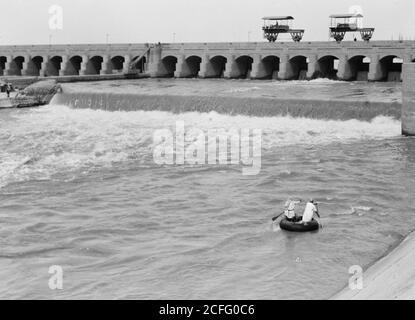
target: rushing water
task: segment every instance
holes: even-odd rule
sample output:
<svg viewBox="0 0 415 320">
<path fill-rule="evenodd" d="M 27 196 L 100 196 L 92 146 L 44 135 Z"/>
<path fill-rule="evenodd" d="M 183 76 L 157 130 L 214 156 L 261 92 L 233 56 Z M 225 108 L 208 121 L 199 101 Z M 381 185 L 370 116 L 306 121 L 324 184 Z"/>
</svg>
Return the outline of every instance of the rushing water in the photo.
<svg viewBox="0 0 415 320">
<path fill-rule="evenodd" d="M 141 80 L 124 83 L 116 82 L 64 85 L 64 94 L 52 105 L 35 109 L 0 111 L 0 298 L 136 298 L 140 299 L 177 298 L 287 299 L 327 298 L 347 284 L 349 277 L 348 270 L 351 265 L 367 266 L 376 261 L 415 227 L 413 191 L 415 170 L 415 139 L 400 137 L 400 121 L 380 103 L 369 116 L 364 110 L 381 101 L 393 104 L 400 99 L 400 85 L 335 83 L 328 81 L 286 83 L 246 81 Z M 174 128 L 177 121 L 184 121 L 186 126 L 206 130 L 214 128 L 249 128 L 262 130 L 262 167 L 259 175 L 243 176 L 239 165 L 158 166 L 153 161 L 153 135 L 156 129 Z M 157 94 L 181 96 L 183 104 L 187 103 L 186 91 L 191 96 L 208 97 L 212 94 L 232 100 L 270 95 L 277 101 L 300 95 L 315 101 L 322 99 L 320 108 L 312 107 L 308 117 L 291 116 L 287 113 L 259 111 L 251 104 L 226 114 L 226 105 L 204 106 L 190 112 L 172 104 L 172 113 L 160 108 L 163 98 Z M 320 201 L 323 229 L 316 233 L 290 235 L 271 223 L 271 218 L 280 212 L 287 197 L 314 198 Z M 48 268 L 58 264 L 64 269 L 64 290 L 54 292 L 48 288 Z M 352 114 L 346 112 L 330 114 L 330 102 L 344 101 L 336 109 L 356 108 Z M 127 94 L 123 107 L 110 108 L 110 100 Z M 140 95 L 153 96 L 152 105 L 143 105 Z M 75 103 L 85 98 L 89 99 L 89 104 Z"/>
</svg>

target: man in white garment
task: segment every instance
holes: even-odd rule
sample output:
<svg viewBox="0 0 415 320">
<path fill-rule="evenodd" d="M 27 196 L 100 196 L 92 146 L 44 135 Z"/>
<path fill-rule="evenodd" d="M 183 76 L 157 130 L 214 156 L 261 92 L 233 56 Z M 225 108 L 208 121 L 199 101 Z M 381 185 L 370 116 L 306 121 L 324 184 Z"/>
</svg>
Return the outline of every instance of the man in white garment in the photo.
<svg viewBox="0 0 415 320">
<path fill-rule="evenodd" d="M 293 222 L 297 221 L 297 218 L 295 212 L 295 208 L 297 204 L 301 203 L 301 200 L 297 201 L 293 201 L 290 199 L 288 199 L 285 204 L 285 207 L 284 214 L 287 220 Z"/>
<path fill-rule="evenodd" d="M 312 221 L 314 217 L 314 213 L 315 214 L 320 218 L 320 216 L 318 212 L 317 204 L 312 198 L 306 205 L 305 210 L 302 219 L 303 220 L 299 223 L 306 224 Z"/>
</svg>

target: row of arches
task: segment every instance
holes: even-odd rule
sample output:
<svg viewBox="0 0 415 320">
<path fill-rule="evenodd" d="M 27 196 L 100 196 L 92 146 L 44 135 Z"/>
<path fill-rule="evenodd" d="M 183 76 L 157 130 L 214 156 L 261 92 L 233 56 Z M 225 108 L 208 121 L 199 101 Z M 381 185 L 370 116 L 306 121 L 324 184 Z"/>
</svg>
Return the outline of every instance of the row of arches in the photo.
<svg viewBox="0 0 415 320">
<path fill-rule="evenodd" d="M 362 55 L 358 55 L 351 58 L 346 61 L 346 68 L 345 72 L 342 76 L 343 80 L 362 81 L 367 81 L 370 70 L 371 59 L 369 57 Z M 382 81 L 400 81 L 401 77 L 403 61 L 401 58 L 393 55 L 389 55 L 380 59 L 378 66 L 379 70 L 375 70 L 377 80 Z M 340 61 L 338 57 L 334 56 L 326 56 L 318 59 L 316 70 L 312 76 L 312 78 L 321 78 L 338 79 L 338 74 Z"/>
<path fill-rule="evenodd" d="M 288 72 L 287 79 L 301 79 L 307 77 L 337 79 L 340 61 L 338 57 L 331 55 L 324 56 L 317 60 L 314 73 L 310 75 L 308 71 L 309 67 L 309 60 L 306 56 L 298 55 L 290 59 L 287 66 Z M 53 56 L 47 61 L 45 73 L 46 76 L 71 75 L 80 75 L 83 61 L 82 56 L 76 55 L 69 58 L 64 67 L 62 63 L 64 59 L 60 56 Z M 104 66 L 104 58 L 100 56 L 92 56 L 86 63 L 83 73 L 87 75 L 98 75 L 103 70 L 108 74 L 119 73 L 123 71 L 125 62 L 125 56 L 114 56 L 109 59 L 106 66 Z M 402 58 L 392 55 L 380 58 L 379 65 L 379 80 L 388 81 L 395 81 L 400 78 L 402 70 Z M 362 55 L 358 55 L 347 60 L 347 73 L 342 77 L 346 80 L 367 80 L 371 59 Z M 247 55 L 242 55 L 235 59 L 232 73 L 226 76 L 234 78 L 250 78 L 254 61 L 252 57 Z M 275 55 L 268 55 L 261 60 L 261 72 L 257 78 L 266 79 L 277 78 L 280 68 L 280 58 Z M 218 55 L 210 58 L 204 77 L 210 78 L 221 78 L 225 76 L 228 58 L 224 56 Z M 202 57 L 193 55 L 186 58 L 181 68 L 181 77 L 197 77 L 201 69 Z M 32 58 L 27 62 L 26 75 L 39 76 L 45 59 L 41 55 Z M 174 56 L 167 56 L 162 59 L 163 74 L 167 77 L 174 77 L 177 69 L 178 59 Z M 8 75 L 22 75 L 25 61 L 25 57 L 20 56 L 13 58 L 9 66 Z M 146 57 L 142 57 L 139 61 L 135 61 L 141 57 L 136 57 L 131 61 L 134 61 L 134 67 L 138 72 L 143 72 L 146 64 Z M 7 61 L 6 56 L 0 56 L 0 75 L 4 75 Z"/>
<path fill-rule="evenodd" d="M 403 59 L 397 56 L 393 55 L 389 55 L 383 57 L 380 59 L 376 69 L 372 71 L 376 80 L 381 81 L 401 81 L 402 68 L 403 64 Z M 364 81 L 368 80 L 368 75 L 370 71 L 370 63 L 372 62 L 370 58 L 362 55 L 358 55 L 348 60 L 348 67 L 346 75 L 346 80 L 353 80 Z"/>
<path fill-rule="evenodd" d="M 61 75 L 61 69 L 64 68 L 63 73 L 65 75 L 80 75 L 83 61 L 83 57 L 76 55 L 71 57 L 70 57 L 65 66 L 62 65 L 63 60 L 63 56 L 52 56 L 47 62 L 45 72 L 45 76 L 57 76 Z M 86 63 L 84 74 L 87 75 L 99 75 L 103 69 L 107 74 L 120 73 L 124 70 L 125 57 L 121 56 L 115 56 L 110 59 L 109 60 L 106 66 L 104 66 L 104 58 L 101 56 L 92 56 Z M 33 76 L 39 76 L 45 59 L 41 56 L 36 56 L 27 61 L 26 71 L 26 75 Z M 21 76 L 26 62 L 26 58 L 22 56 L 16 56 L 10 63 L 8 70 L 8 75 L 15 76 Z M 140 72 L 144 71 L 146 63 L 146 57 L 141 58 L 138 56 L 133 59 L 134 63 L 134 69 Z M 6 56 L 0 56 L 0 75 L 5 75 L 6 63 L 8 62 Z M 134 61 L 139 58 L 141 60 Z"/>
<path fill-rule="evenodd" d="M 298 55 L 290 59 L 286 68 L 289 70 L 287 78 L 291 80 L 303 79 L 307 77 L 314 78 L 321 78 L 338 79 L 338 74 L 340 62 L 339 57 L 331 55 L 324 56 L 317 60 L 314 73 L 309 75 L 309 60 L 306 56 Z M 347 80 L 367 80 L 370 66 L 370 58 L 362 55 L 358 55 L 346 60 L 347 70 L 345 76 Z M 379 80 L 388 81 L 386 80 L 394 81 L 398 79 L 401 72 L 403 60 L 397 56 L 389 55 L 380 59 L 379 63 L 381 75 Z M 280 57 L 271 55 L 264 57 L 261 61 L 261 70 L 259 78 L 264 79 L 268 79 L 277 78 L 280 67 Z M 233 69 L 233 74 L 227 76 L 234 78 L 250 78 L 252 70 L 253 58 L 246 55 L 235 58 Z M 225 72 L 228 59 L 224 56 L 213 56 L 209 61 L 204 77 L 211 78 L 221 78 L 225 76 Z M 183 61 L 182 70 L 180 77 L 198 77 L 201 66 L 202 59 L 197 56 L 189 56 Z M 162 64 L 165 77 L 173 77 L 176 75 L 178 59 L 174 56 L 167 56 L 162 59 Z M 390 78 L 392 73 L 394 77 Z"/>
<path fill-rule="evenodd" d="M 221 78 L 225 76 L 226 65 L 228 61 L 226 57 L 218 55 L 213 57 L 209 60 L 209 70 L 207 70 L 207 75 L 204 77 L 211 78 Z M 189 56 L 184 60 L 182 68 L 182 77 L 188 77 L 190 78 L 198 76 L 201 69 L 202 58 L 198 56 Z M 244 78 L 249 77 L 250 71 L 252 70 L 253 58 L 249 56 L 240 56 L 235 60 L 236 68 L 238 71 L 238 76 L 235 78 Z M 178 61 L 177 57 L 173 56 L 166 56 L 161 61 L 164 73 L 166 77 L 174 77 L 177 70 L 177 65 Z"/>
</svg>

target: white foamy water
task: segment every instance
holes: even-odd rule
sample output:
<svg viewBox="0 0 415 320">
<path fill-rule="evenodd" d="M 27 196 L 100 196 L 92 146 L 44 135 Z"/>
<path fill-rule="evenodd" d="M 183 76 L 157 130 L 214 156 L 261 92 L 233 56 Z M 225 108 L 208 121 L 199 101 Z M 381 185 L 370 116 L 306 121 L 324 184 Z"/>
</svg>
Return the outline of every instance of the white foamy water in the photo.
<svg viewBox="0 0 415 320">
<path fill-rule="evenodd" d="M 255 117 L 222 115 L 212 112 L 206 114 L 196 113 L 174 114 L 159 111 L 107 112 L 98 110 L 80 109 L 74 110 L 65 106 L 49 106 L 20 113 L 1 125 L 0 134 L 3 147 L 0 152 L 3 164 L 0 170 L 0 187 L 10 182 L 24 181 L 26 179 L 49 179 L 52 175 L 63 171 L 96 166 L 101 167 L 110 166 L 114 163 L 133 160 L 141 162 L 149 159 L 153 148 L 153 135 L 155 130 L 167 128 L 174 132 L 177 121 L 184 122 L 186 132 L 195 127 L 207 133 L 209 129 L 251 129 L 261 129 L 263 134 L 262 145 L 264 150 L 293 145 L 319 145 L 363 139 L 381 139 L 400 136 L 400 121 L 385 117 L 379 117 L 370 122 L 356 120 L 338 121 L 317 120 L 304 118 L 278 117 L 263 118 Z M 13 152 L 8 152 L 5 148 L 10 148 Z"/>
</svg>

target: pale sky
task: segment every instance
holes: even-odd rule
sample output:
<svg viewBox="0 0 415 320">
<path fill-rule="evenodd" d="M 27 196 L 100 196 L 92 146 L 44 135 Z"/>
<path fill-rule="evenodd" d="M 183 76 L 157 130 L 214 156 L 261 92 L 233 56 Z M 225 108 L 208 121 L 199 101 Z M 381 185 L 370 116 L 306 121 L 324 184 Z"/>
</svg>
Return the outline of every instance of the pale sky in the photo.
<svg viewBox="0 0 415 320">
<path fill-rule="evenodd" d="M 291 15 L 295 16 L 294 28 L 306 29 L 303 41 L 328 41 L 329 14 L 348 13 L 351 6 L 358 5 L 363 9 L 364 19 L 364 26 L 377 28 L 373 40 L 383 40 L 398 39 L 400 35 L 405 39 L 415 40 L 415 0 L 288 0 L 124 0 L 0 0 L 0 45 L 23 44 L 49 44 L 50 34 L 53 44 L 98 43 L 106 43 L 107 35 L 110 43 L 174 42 L 228 42 L 249 41 L 262 41 L 262 16 L 273 15 Z M 63 30 L 50 30 L 49 25 L 50 16 L 49 8 L 55 4 L 63 7 Z"/>
</svg>

